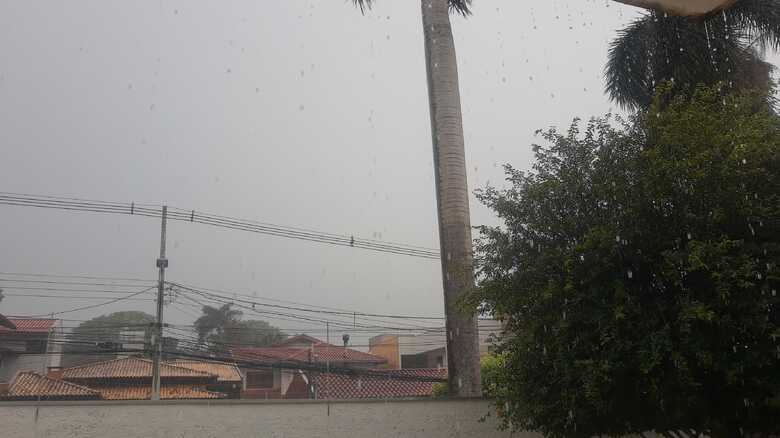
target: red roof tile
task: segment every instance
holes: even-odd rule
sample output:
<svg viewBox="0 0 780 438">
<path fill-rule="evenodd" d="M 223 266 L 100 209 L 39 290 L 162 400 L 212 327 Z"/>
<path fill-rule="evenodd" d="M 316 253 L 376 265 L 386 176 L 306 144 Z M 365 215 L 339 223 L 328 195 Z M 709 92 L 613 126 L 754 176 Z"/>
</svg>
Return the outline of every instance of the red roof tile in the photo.
<svg viewBox="0 0 780 438">
<path fill-rule="evenodd" d="M 0 326 L 0 333 L 5 333 L 9 332 L 18 333 L 46 333 L 54 326 L 57 321 L 56 319 L 36 319 L 14 318 L 8 318 L 8 321 L 12 322 L 17 329 L 11 329 L 6 327 Z"/>
<path fill-rule="evenodd" d="M 176 399 L 215 399 L 226 398 L 225 394 L 209 391 L 201 387 L 186 385 L 163 385 L 161 388 L 161 399 L 165 400 Z M 130 385 L 128 386 L 117 386 L 95 387 L 100 393 L 105 400 L 147 400 L 151 398 L 151 385 Z"/>
<path fill-rule="evenodd" d="M 204 361 L 181 359 L 177 359 L 175 360 L 167 361 L 163 363 L 179 367 L 186 368 L 197 371 L 206 373 L 217 376 L 218 382 L 235 383 L 239 383 L 243 381 L 238 367 L 233 363 L 224 363 L 220 362 Z"/>
<path fill-rule="evenodd" d="M 36 400 L 40 399 L 59 400 L 74 400 L 99 399 L 101 394 L 89 388 L 60 380 L 51 379 L 31 371 L 26 371 L 18 373 L 6 394 L 0 394 L 0 399 L 23 400 Z"/>
<path fill-rule="evenodd" d="M 319 344 L 324 344 L 325 342 L 311 336 L 303 334 L 292 336 L 283 340 L 279 342 L 274 345 L 276 347 L 288 346 L 292 344 L 298 343 Z"/>
<path fill-rule="evenodd" d="M 61 378 L 69 380 L 100 379 L 140 379 L 152 377 L 152 361 L 137 357 L 130 357 L 82 365 L 82 366 L 63 369 Z M 209 373 L 163 363 L 160 368 L 162 379 L 172 379 L 183 378 L 194 379 L 215 380 L 217 376 Z"/>
<path fill-rule="evenodd" d="M 434 385 L 447 377 L 447 369 L 408 369 L 406 370 L 376 371 L 369 374 L 319 374 L 314 376 L 314 382 L 318 399 L 350 399 L 383 398 L 427 397 L 432 395 Z"/>
</svg>

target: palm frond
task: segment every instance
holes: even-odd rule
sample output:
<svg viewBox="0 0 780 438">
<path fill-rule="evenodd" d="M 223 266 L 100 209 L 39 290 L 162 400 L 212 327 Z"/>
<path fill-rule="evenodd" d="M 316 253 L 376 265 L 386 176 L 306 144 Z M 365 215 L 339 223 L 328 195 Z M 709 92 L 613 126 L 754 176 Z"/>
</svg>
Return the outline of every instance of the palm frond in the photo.
<svg viewBox="0 0 780 438">
<path fill-rule="evenodd" d="M 780 0 L 741 0 L 728 10 L 723 12 L 723 18 L 726 22 L 743 30 L 746 37 L 763 45 L 768 46 L 775 50 L 780 49 Z"/>
<path fill-rule="evenodd" d="M 464 16 L 470 15 L 471 11 L 470 9 L 472 0 L 448 0 L 450 10 L 458 13 Z M 365 13 L 373 4 L 374 0 L 352 0 L 355 6 L 360 9 L 361 13 Z"/>
<path fill-rule="evenodd" d="M 694 89 L 697 84 L 711 85 L 721 83 L 734 88 L 767 90 L 771 89 L 771 68 L 749 44 L 751 32 L 740 24 L 734 11 L 729 10 L 721 15 L 708 17 L 705 21 L 650 13 L 636 20 L 620 31 L 611 45 L 605 70 L 606 90 L 612 100 L 624 108 L 633 109 L 644 107 L 650 104 L 656 85 L 666 81 L 674 81 L 682 89 Z"/>
<path fill-rule="evenodd" d="M 472 0 L 449 0 L 450 11 L 455 11 L 463 16 L 467 16 L 471 14 L 471 6 Z"/>
<path fill-rule="evenodd" d="M 605 68 L 606 90 L 612 100 L 622 107 L 627 108 L 633 108 L 649 104 L 652 92 L 652 85 L 647 83 L 647 72 L 650 66 L 647 54 L 650 52 L 654 39 L 649 15 L 638 19 L 624 28 L 618 31 L 618 35 L 611 44 L 608 54 L 608 60 Z"/>
<path fill-rule="evenodd" d="M 360 9 L 361 13 L 363 13 L 364 14 L 366 10 L 371 8 L 373 0 L 353 0 L 354 5 Z"/>
</svg>

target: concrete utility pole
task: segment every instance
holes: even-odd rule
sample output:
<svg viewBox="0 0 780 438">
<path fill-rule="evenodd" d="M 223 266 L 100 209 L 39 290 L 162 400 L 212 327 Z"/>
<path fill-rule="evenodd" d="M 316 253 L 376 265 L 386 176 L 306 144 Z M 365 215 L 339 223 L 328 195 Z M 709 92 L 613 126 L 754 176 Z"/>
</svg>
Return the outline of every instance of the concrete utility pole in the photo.
<svg viewBox="0 0 780 438">
<path fill-rule="evenodd" d="M 168 261 L 166 258 L 166 237 L 167 215 L 167 206 L 163 206 L 162 211 L 161 234 L 160 254 L 156 264 L 159 270 L 156 319 L 153 348 L 152 391 L 151 400 L 160 400 L 161 381 L 160 366 L 162 356 L 163 336 L 163 304 L 165 280 L 165 269 L 168 265 Z"/>
</svg>

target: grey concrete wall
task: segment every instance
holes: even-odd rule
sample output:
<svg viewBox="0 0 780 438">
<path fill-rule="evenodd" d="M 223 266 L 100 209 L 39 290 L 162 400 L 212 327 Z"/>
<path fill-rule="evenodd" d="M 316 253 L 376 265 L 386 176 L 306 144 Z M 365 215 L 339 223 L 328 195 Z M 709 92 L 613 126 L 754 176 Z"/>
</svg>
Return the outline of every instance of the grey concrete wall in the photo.
<svg viewBox="0 0 780 438">
<path fill-rule="evenodd" d="M 303 438 L 328 437 L 350 438 L 367 437 L 375 438 L 394 437 L 510 437 L 509 433 L 498 432 L 493 421 L 479 422 L 480 417 L 489 411 L 488 402 L 480 400 L 367 401 L 359 402 L 286 401 L 276 402 L 261 402 L 242 400 L 210 402 L 84 402 L 0 403 L 0 435 L 4 438 L 180 438 L 238 438 L 279 437 Z M 540 438 L 534 434 L 513 434 L 517 438 Z"/>
</svg>

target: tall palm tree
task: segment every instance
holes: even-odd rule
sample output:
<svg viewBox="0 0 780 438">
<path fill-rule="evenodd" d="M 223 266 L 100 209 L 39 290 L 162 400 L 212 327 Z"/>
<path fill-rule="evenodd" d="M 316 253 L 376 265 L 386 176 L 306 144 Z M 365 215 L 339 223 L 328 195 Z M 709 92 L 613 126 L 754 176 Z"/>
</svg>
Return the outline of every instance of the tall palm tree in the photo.
<svg viewBox="0 0 780 438">
<path fill-rule="evenodd" d="M 241 311 L 231 308 L 233 303 L 228 303 L 217 308 L 207 305 L 202 307 L 202 315 L 193 323 L 198 334 L 199 343 L 205 343 L 210 337 L 214 336 L 220 339 L 223 337 L 225 330 L 237 324 L 243 313 Z"/>
<path fill-rule="evenodd" d="M 710 85 L 720 82 L 737 89 L 760 89 L 771 99 L 773 87 L 771 78 L 772 66 L 763 60 L 761 53 L 765 47 L 780 48 L 780 0 L 740 0 L 718 13 L 695 18 L 671 16 L 660 11 L 651 10 L 619 32 L 610 49 L 608 61 L 605 70 L 607 91 L 612 99 L 623 107 L 635 109 L 648 106 L 657 84 L 666 81 L 673 81 L 684 86 L 694 86 L 700 83 Z"/>
<path fill-rule="evenodd" d="M 478 337 L 476 312 L 464 312 L 459 305 L 460 299 L 474 288 L 473 254 L 462 120 L 456 55 L 450 19 L 450 11 L 468 15 L 471 0 L 421 0 L 422 18 L 423 23 L 436 187 L 447 338 L 447 348 L 450 394 L 468 397 L 481 396 Z M 362 11 L 371 5 L 372 0 L 352 0 Z"/>
</svg>

